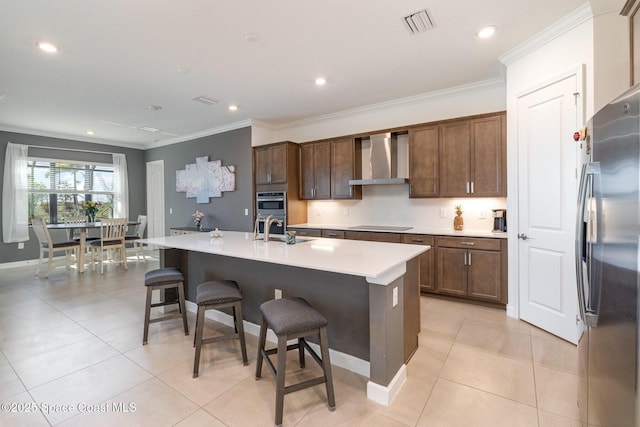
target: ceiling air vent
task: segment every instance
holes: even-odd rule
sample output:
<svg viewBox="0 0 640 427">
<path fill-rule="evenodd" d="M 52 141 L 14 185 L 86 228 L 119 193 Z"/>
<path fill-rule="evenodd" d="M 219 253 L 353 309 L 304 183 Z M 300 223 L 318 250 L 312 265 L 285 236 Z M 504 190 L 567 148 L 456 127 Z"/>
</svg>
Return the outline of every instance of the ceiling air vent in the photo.
<svg viewBox="0 0 640 427">
<path fill-rule="evenodd" d="M 411 34 L 414 35 L 432 29 L 435 25 L 433 19 L 427 10 L 425 9 L 420 11 L 416 12 L 402 18 L 405 25 Z"/>
<path fill-rule="evenodd" d="M 204 96 L 199 96 L 194 98 L 193 97 L 193 101 L 199 102 L 206 105 L 213 105 L 218 103 L 218 101 L 212 98 L 211 98 Z"/>
<path fill-rule="evenodd" d="M 149 132 L 153 132 L 153 133 L 161 131 L 160 130 L 160 129 L 147 126 L 141 126 L 136 129 Z"/>
</svg>

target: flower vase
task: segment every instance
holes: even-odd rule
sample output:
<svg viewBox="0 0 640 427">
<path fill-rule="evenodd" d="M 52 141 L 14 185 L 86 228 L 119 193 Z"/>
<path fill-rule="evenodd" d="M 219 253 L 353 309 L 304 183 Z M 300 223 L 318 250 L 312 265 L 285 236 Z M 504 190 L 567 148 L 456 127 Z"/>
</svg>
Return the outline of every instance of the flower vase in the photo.
<svg viewBox="0 0 640 427">
<path fill-rule="evenodd" d="M 463 230 L 464 223 L 463 219 L 462 214 L 457 214 L 456 218 L 455 216 L 454 219 L 454 230 L 460 231 Z"/>
<path fill-rule="evenodd" d="M 201 231 L 202 226 L 201 223 L 196 223 L 196 231 L 199 231 L 197 232 Z"/>
<path fill-rule="evenodd" d="M 88 213 L 87 215 L 89 224 L 90 223 L 94 223 L 95 221 L 95 213 L 91 214 L 93 213 Z"/>
</svg>

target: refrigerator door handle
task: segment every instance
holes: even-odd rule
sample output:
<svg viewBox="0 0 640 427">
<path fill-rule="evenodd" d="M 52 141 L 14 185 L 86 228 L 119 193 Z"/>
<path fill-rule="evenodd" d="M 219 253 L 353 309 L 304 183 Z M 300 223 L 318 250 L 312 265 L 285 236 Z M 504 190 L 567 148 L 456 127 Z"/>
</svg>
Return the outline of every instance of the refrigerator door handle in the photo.
<svg viewBox="0 0 640 427">
<path fill-rule="evenodd" d="M 597 326 L 598 320 L 598 314 L 591 309 L 587 296 L 590 295 L 590 288 L 591 284 L 587 269 L 589 261 L 588 256 L 588 249 L 585 250 L 587 244 L 586 239 L 585 215 L 587 198 L 587 193 L 592 187 L 594 175 L 599 173 L 599 163 L 585 163 L 582 168 L 578 197 L 578 212 L 576 224 L 576 233 L 575 254 L 577 281 L 577 286 L 580 314 L 586 326 Z"/>
</svg>

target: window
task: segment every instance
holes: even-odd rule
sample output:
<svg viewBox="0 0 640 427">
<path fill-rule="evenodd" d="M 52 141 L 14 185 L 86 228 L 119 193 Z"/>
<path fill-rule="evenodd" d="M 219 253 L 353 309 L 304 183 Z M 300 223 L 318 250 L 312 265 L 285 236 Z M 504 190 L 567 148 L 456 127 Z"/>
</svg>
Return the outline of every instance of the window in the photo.
<svg viewBox="0 0 640 427">
<path fill-rule="evenodd" d="M 97 218 L 104 218 L 113 217 L 115 167 L 111 165 L 76 163 L 30 158 L 27 163 L 28 173 L 28 203 L 29 223 L 33 217 L 48 217 L 50 223 L 64 222 L 65 218 L 71 216 L 84 215 L 83 202 L 92 200 L 101 202 L 101 207 L 97 214 Z"/>
</svg>

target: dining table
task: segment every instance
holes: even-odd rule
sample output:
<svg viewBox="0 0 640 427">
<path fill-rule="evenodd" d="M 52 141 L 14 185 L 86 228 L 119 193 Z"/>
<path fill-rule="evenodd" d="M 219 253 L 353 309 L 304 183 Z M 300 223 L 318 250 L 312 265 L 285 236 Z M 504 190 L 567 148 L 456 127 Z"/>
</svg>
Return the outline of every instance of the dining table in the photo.
<svg viewBox="0 0 640 427">
<path fill-rule="evenodd" d="M 77 258 L 77 268 L 80 273 L 84 273 L 85 269 L 85 258 L 87 235 L 88 229 L 98 229 L 102 226 L 100 220 L 95 222 L 75 223 L 67 223 L 47 224 L 47 228 L 50 230 L 65 230 L 71 235 L 73 235 L 73 231 L 77 229 L 80 230 L 80 249 Z M 127 226 L 138 225 L 138 221 L 127 221 Z"/>
</svg>

